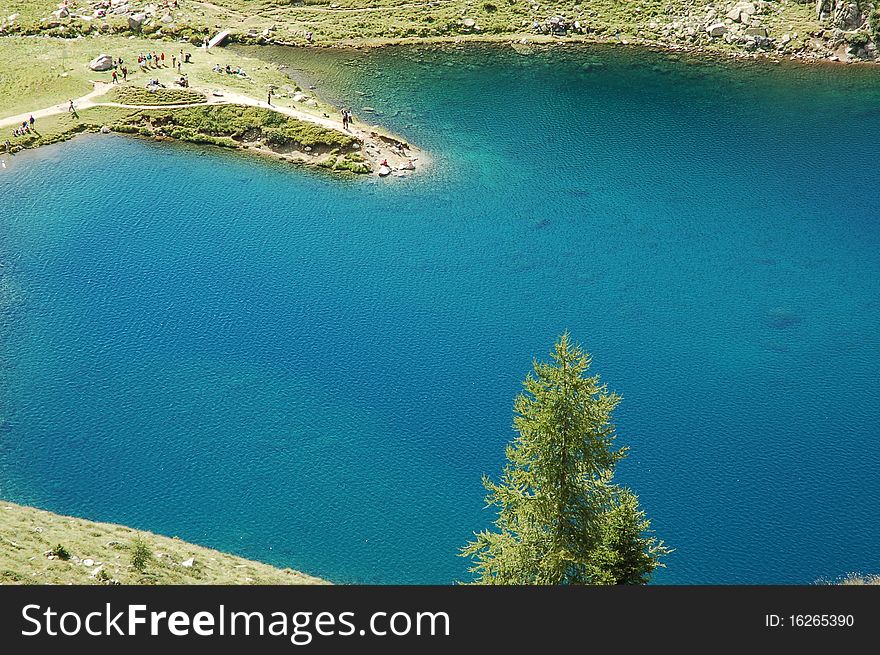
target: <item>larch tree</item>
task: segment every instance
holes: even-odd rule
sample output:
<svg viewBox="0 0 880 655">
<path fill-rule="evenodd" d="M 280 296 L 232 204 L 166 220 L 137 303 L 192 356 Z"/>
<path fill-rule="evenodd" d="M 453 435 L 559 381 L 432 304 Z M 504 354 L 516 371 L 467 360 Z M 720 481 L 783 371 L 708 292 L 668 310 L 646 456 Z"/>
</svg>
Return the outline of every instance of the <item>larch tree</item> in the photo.
<svg viewBox="0 0 880 655">
<path fill-rule="evenodd" d="M 483 531 L 462 549 L 461 555 L 472 558 L 476 584 L 521 584 L 544 585 L 585 584 L 645 584 L 669 550 L 650 535 L 650 524 L 632 492 L 618 487 L 612 481 L 616 464 L 626 455 L 627 448 L 616 448 L 612 413 L 621 400 L 617 394 L 609 393 L 597 375 L 588 376 L 592 359 L 564 333 L 554 346 L 551 363 L 535 362 L 514 405 L 516 438 L 506 447 L 507 463 L 498 483 L 484 476 L 488 505 L 498 507 L 497 531 Z"/>
</svg>

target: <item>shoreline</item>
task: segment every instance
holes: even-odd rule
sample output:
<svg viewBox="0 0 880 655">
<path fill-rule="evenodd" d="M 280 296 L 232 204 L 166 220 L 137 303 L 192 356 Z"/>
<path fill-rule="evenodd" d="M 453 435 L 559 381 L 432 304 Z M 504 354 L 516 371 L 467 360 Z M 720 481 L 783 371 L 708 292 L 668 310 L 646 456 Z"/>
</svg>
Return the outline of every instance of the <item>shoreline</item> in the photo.
<svg viewBox="0 0 880 655">
<path fill-rule="evenodd" d="M 589 47 L 625 48 L 672 55 L 686 55 L 718 61 L 785 63 L 816 65 L 839 64 L 873 66 L 880 62 L 842 56 L 822 57 L 805 46 L 790 52 L 782 52 L 780 48 L 747 51 L 741 43 L 688 43 L 683 40 L 661 40 L 639 36 L 607 35 L 599 32 L 559 35 L 519 31 L 500 33 L 459 33 L 433 36 L 369 37 L 359 39 L 341 38 L 324 42 L 302 43 L 269 37 L 255 40 L 246 34 L 230 34 L 227 42 L 232 48 L 221 47 L 212 51 L 196 49 L 210 58 L 222 50 L 235 55 L 235 45 L 249 48 L 280 47 L 313 49 L 370 50 L 388 47 L 453 46 L 487 45 L 512 48 Z M 234 149 L 251 151 L 267 157 L 332 170 L 375 175 L 385 160 L 389 163 L 390 175 L 402 177 L 421 172 L 430 165 L 430 155 L 380 126 L 355 119 L 350 130 L 344 130 L 341 121 L 330 119 L 329 111 L 338 115 L 339 110 L 312 94 L 311 110 L 299 110 L 292 107 L 275 106 L 218 85 L 229 98 L 218 99 L 213 97 L 217 82 L 212 79 L 201 85 L 193 85 L 192 89 L 204 94 L 206 101 L 197 106 L 238 104 L 270 110 L 356 138 L 359 143 L 359 164 L 351 161 L 328 163 L 308 149 L 286 148 L 282 151 L 258 142 L 242 142 Z M 164 109 L 173 111 L 179 107 L 158 105 L 140 106 L 91 101 L 87 107 L 113 107 L 144 111 Z M 109 83 L 93 81 L 95 87 L 92 92 L 78 99 L 77 103 L 107 94 L 113 88 Z M 104 131 L 105 126 L 90 126 L 57 136 L 52 142 L 71 138 L 81 131 Z M 25 114 L 0 119 L 0 128 L 15 125 L 14 119 L 22 120 Z M 44 145 L 41 138 L 37 143 L 16 146 L 6 154 Z M 50 37 L 37 34 L 21 38 L 71 40 L 64 37 Z M 277 73 L 285 74 L 283 65 L 273 64 Z M 147 68 L 149 75 L 169 72 Z M 163 38 L 156 43 L 177 43 L 170 38 Z M 0 139 L 0 155 L 4 152 L 2 144 L 5 139 Z M 64 110 L 58 104 L 55 114 Z M 33 113 L 45 114 L 45 109 Z"/>
<path fill-rule="evenodd" d="M 502 34 L 464 34 L 424 37 L 387 37 L 361 40 L 343 39 L 334 42 L 305 44 L 278 40 L 267 40 L 260 43 L 230 39 L 229 44 L 254 48 L 270 46 L 322 50 L 370 50 L 388 47 L 431 45 L 461 45 L 480 44 L 506 46 L 605 46 L 647 50 L 652 52 L 699 55 L 711 59 L 769 62 L 775 63 L 794 62 L 810 65 L 840 65 L 862 67 L 880 67 L 880 59 L 872 60 L 853 58 L 821 57 L 811 53 L 798 51 L 787 53 L 771 50 L 758 50 L 751 52 L 739 49 L 735 50 L 689 43 L 674 43 L 636 37 L 623 39 L 615 37 L 604 38 L 599 35 L 557 36 L 522 32 Z"/>
</svg>

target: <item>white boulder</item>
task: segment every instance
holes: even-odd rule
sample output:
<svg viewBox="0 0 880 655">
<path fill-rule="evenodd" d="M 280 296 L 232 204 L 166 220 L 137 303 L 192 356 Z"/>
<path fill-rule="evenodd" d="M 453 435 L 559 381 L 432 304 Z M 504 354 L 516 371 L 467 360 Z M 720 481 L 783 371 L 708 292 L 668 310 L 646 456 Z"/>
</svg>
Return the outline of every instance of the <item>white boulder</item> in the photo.
<svg viewBox="0 0 880 655">
<path fill-rule="evenodd" d="M 111 55 L 105 54 L 101 54 L 90 62 L 89 67 L 92 71 L 105 71 L 109 70 L 113 67 Z"/>
</svg>

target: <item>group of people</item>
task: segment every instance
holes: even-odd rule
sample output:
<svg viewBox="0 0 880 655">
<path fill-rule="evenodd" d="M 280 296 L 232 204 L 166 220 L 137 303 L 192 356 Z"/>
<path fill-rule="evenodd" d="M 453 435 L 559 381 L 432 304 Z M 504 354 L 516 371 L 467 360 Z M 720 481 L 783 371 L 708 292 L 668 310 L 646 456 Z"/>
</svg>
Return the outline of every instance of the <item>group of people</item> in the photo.
<svg viewBox="0 0 880 655">
<path fill-rule="evenodd" d="M 138 64 L 141 68 L 147 68 L 152 67 L 156 68 L 160 67 L 164 67 L 165 57 L 165 53 L 147 52 L 146 54 L 140 53 L 137 60 Z"/>
<path fill-rule="evenodd" d="M 31 115 L 28 120 L 22 122 L 21 125 L 16 127 L 13 131 L 13 136 L 17 138 L 25 136 L 35 131 L 34 124 L 35 126 L 35 118 Z M 7 140 L 7 150 L 9 150 L 11 144 Z"/>
<path fill-rule="evenodd" d="M 343 126 L 347 132 L 353 121 L 353 116 L 351 110 L 347 108 L 344 108 L 341 110 Z"/>
<path fill-rule="evenodd" d="M 233 67 L 228 64 L 224 67 L 218 63 L 213 66 L 213 72 L 218 73 L 234 74 L 243 77 L 247 77 L 247 73 L 239 67 Z"/>
</svg>

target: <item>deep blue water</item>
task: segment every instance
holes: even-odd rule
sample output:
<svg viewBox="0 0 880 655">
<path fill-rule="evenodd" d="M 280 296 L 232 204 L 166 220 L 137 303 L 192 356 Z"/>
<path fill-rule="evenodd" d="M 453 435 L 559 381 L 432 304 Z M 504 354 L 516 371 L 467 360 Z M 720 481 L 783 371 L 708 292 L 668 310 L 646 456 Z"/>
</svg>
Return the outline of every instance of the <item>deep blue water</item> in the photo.
<svg viewBox="0 0 880 655">
<path fill-rule="evenodd" d="M 17 157 L 0 176 L 0 284 L 2 291 L 0 497 L 167 534 L 344 582 L 445 583 L 468 577 L 456 550 L 494 517 L 482 504 L 481 473 L 498 473 L 511 432 L 512 400 L 534 356 L 542 357 L 565 328 L 594 355 L 594 369 L 625 398 L 617 414 L 620 442 L 632 448 L 617 477 L 637 491 L 660 537 L 676 549 L 658 583 L 791 583 L 878 569 L 880 245 L 876 163 L 880 154 L 880 71 L 702 63 L 618 50 L 548 50 L 525 56 L 504 48 L 460 50 L 398 49 L 313 55 L 276 51 L 332 99 L 377 108 L 376 120 L 428 148 L 436 160 L 430 174 L 404 180 L 342 180 L 232 153 L 150 143 L 117 136 L 84 138 Z"/>
</svg>

